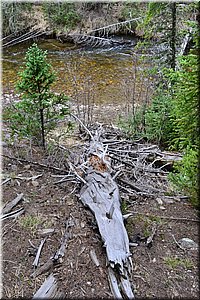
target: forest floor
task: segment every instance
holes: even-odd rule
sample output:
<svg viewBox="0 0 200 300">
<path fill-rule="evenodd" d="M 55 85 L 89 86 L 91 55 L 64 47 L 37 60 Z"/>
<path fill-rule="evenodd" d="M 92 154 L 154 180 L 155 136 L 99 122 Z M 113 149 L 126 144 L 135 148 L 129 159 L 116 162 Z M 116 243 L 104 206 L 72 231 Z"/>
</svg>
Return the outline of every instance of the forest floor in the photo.
<svg viewBox="0 0 200 300">
<path fill-rule="evenodd" d="M 61 184 L 55 184 L 63 173 L 51 168 L 44 168 L 38 164 L 56 166 L 56 162 L 60 161 L 60 169 L 64 169 L 66 153 L 53 150 L 47 154 L 38 147 L 21 144 L 13 146 L 5 144 L 3 148 L 3 154 L 8 156 L 3 158 L 3 180 L 9 179 L 3 186 L 3 205 L 14 199 L 18 194 L 23 193 L 22 199 L 13 210 L 23 207 L 25 211 L 16 218 L 9 218 L 2 221 L 3 274 L 3 298 L 32 298 L 49 274 L 53 272 L 58 281 L 59 289 L 69 298 L 113 298 L 109 285 L 106 263 L 106 253 L 93 215 L 89 209 L 83 206 L 79 198 L 80 185 L 69 181 Z M 197 212 L 185 198 L 172 197 L 168 199 L 162 200 L 157 197 L 149 197 L 142 195 L 126 198 L 126 194 L 120 188 L 120 194 L 123 200 L 126 199 L 123 209 L 127 213 L 132 212 L 133 216 L 128 219 L 126 226 L 130 241 L 135 242 L 139 245 L 129 248 L 132 254 L 133 266 L 131 281 L 136 298 L 178 298 L 193 299 L 198 298 L 199 291 L 198 278 L 198 249 L 185 249 L 179 246 L 177 242 L 182 238 L 188 238 L 198 243 L 198 220 Z M 69 218 L 73 220 L 70 237 L 67 242 L 65 255 L 59 263 L 45 270 L 43 274 L 38 274 L 32 265 L 35 258 L 35 251 L 39 246 L 42 240 L 46 237 L 39 261 L 39 270 L 55 253 L 59 249 L 63 234 L 65 230 L 66 222 Z M 84 147 L 84 141 L 78 136 L 66 140 L 65 146 L 78 156 L 80 149 Z M 146 239 L 156 222 L 157 228 L 151 247 L 147 247 Z M 91 256 L 91 251 L 95 252 L 100 266 L 95 264 Z M 24 162 L 8 157 L 25 158 Z M 34 165 L 29 162 L 29 160 L 39 163 Z M 161 182 L 159 188 L 163 187 Z"/>
</svg>

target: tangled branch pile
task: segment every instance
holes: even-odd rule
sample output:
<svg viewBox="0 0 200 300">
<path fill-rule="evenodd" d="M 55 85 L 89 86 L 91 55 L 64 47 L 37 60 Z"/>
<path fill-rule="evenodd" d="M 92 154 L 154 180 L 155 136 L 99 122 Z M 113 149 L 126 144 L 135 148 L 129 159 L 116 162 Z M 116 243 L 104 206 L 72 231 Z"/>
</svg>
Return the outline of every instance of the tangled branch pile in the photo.
<svg viewBox="0 0 200 300">
<path fill-rule="evenodd" d="M 106 125 L 96 124 L 89 128 L 91 135 L 98 135 L 99 140 L 104 146 L 105 156 L 106 160 L 110 162 L 110 173 L 116 180 L 122 193 L 125 193 L 132 198 L 137 196 L 154 197 L 166 197 L 168 190 L 167 175 L 172 168 L 175 161 L 181 160 L 182 156 L 178 153 L 174 153 L 160 150 L 158 146 L 140 141 L 130 141 L 123 132 L 117 128 Z M 87 151 L 89 148 L 89 142 L 87 138 L 83 147 L 78 152 L 74 151 L 69 154 L 69 170 L 68 172 L 59 183 L 71 180 L 74 182 L 83 182 L 84 178 L 84 175 L 89 167 L 89 163 Z"/>
</svg>

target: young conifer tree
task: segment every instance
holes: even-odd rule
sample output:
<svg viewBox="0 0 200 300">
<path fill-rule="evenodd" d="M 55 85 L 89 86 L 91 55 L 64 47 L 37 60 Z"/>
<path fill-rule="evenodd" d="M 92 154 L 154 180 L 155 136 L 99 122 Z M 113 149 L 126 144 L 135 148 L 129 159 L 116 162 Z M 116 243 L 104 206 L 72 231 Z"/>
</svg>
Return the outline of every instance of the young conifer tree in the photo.
<svg viewBox="0 0 200 300">
<path fill-rule="evenodd" d="M 55 72 L 53 71 L 52 67 L 47 61 L 47 52 L 41 49 L 34 43 L 28 50 L 26 54 L 26 65 L 24 70 L 19 73 L 20 78 L 16 85 L 17 90 L 22 94 L 22 100 L 15 105 L 16 110 L 13 116 L 14 121 L 13 125 L 16 131 L 20 132 L 22 135 L 35 137 L 44 148 L 45 150 L 45 133 L 55 127 L 57 119 L 64 117 L 68 113 L 67 98 L 64 94 L 56 95 L 50 91 L 51 84 L 55 82 L 56 78 Z M 21 123 L 22 128 L 17 128 L 18 123 Z"/>
</svg>

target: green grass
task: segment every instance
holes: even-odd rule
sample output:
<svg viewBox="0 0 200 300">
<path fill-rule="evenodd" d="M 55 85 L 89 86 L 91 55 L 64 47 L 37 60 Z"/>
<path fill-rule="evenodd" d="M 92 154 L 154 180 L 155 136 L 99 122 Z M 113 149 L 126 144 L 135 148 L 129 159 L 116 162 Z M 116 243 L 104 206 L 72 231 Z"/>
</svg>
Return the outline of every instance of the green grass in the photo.
<svg viewBox="0 0 200 300">
<path fill-rule="evenodd" d="M 28 216 L 23 217 L 20 221 L 20 225 L 25 229 L 32 230 L 30 231 L 35 231 L 40 223 L 41 223 L 41 219 L 39 219 L 39 218 L 35 216 L 30 215 Z"/>
<path fill-rule="evenodd" d="M 191 269 L 193 266 L 193 264 L 190 259 L 183 259 L 175 257 L 164 257 L 164 259 L 163 259 L 165 264 L 172 269 L 176 269 L 178 266 L 182 266 L 187 269 Z"/>
</svg>

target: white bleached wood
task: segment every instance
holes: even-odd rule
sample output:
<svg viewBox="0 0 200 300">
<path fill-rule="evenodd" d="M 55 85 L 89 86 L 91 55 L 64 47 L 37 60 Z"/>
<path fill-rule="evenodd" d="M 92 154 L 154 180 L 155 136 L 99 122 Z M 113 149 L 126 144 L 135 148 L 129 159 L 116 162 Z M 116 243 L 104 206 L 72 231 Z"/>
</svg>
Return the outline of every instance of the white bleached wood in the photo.
<svg viewBox="0 0 200 300">
<path fill-rule="evenodd" d="M 105 172 L 105 162 L 104 158 L 106 154 L 102 144 L 98 142 L 92 141 L 90 147 L 89 151 L 90 159 L 92 156 L 100 158 L 98 166 L 92 165 L 89 168 L 85 179 L 86 183 L 82 188 L 80 192 L 80 198 L 83 204 L 89 207 L 94 214 L 97 222 L 100 233 L 106 250 L 109 268 L 109 280 L 113 294 L 116 298 L 120 298 L 124 297 L 132 300 L 134 296 L 129 279 L 132 269 L 132 263 L 127 232 L 124 225 L 120 205 L 120 198 L 118 186 L 109 173 L 109 166 Z M 101 171 L 101 166 L 104 171 Z"/>
<path fill-rule="evenodd" d="M 45 281 L 35 294 L 32 299 L 44 299 L 42 298 L 51 299 L 58 299 L 62 297 L 63 299 L 63 295 L 58 289 L 57 282 L 53 274 L 50 274 L 50 275 Z"/>
</svg>

